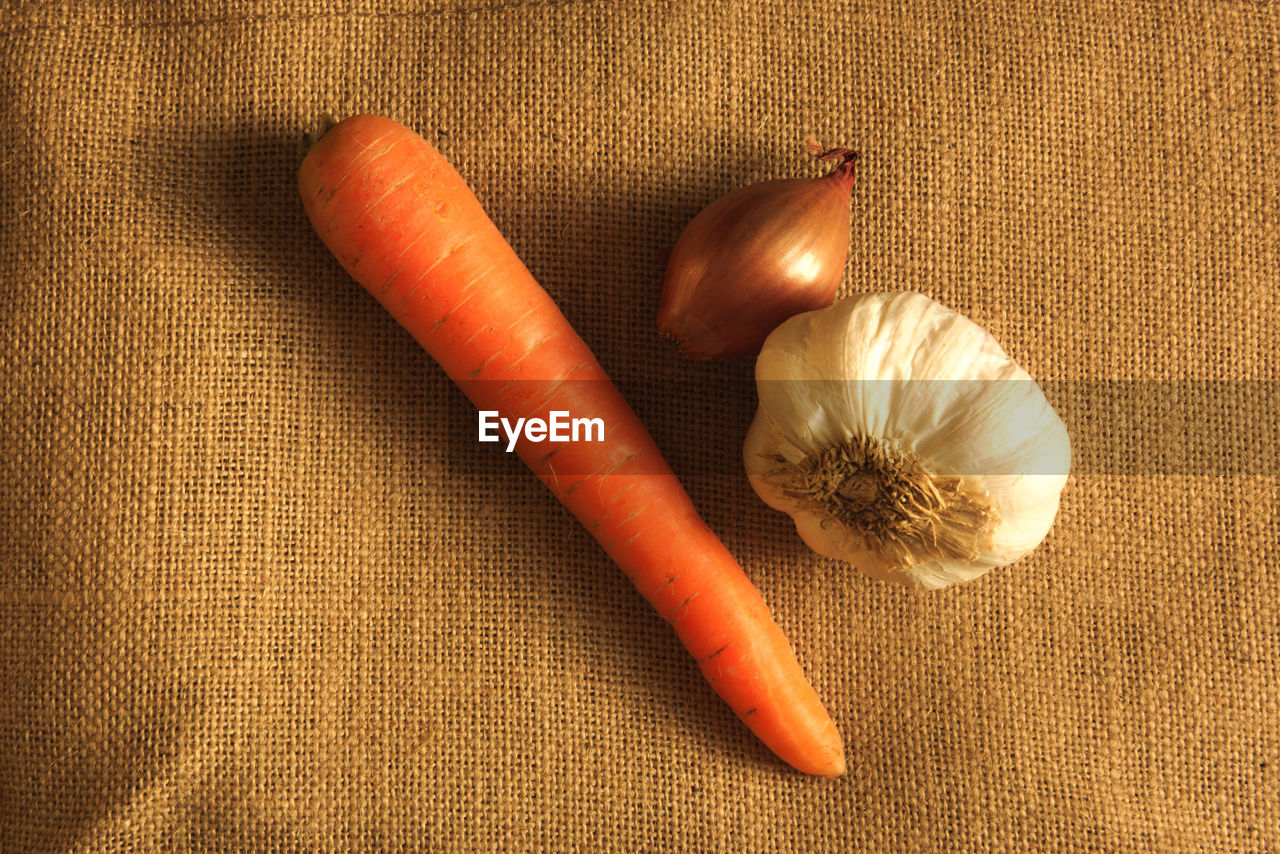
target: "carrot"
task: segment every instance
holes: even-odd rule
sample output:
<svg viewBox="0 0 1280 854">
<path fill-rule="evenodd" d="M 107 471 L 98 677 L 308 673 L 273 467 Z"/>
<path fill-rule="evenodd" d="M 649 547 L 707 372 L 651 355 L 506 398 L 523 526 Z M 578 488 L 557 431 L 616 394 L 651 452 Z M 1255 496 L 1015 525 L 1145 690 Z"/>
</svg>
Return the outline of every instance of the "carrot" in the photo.
<svg viewBox="0 0 1280 854">
<path fill-rule="evenodd" d="M 544 417 L 554 409 L 602 419 L 607 433 L 603 441 L 561 441 L 552 446 L 523 435 L 515 450 L 556 497 L 579 519 L 675 632 L 714 689 L 757 736 L 782 759 L 806 773 L 834 777 L 846 771 L 839 732 L 799 667 L 794 651 L 741 567 L 703 522 L 657 446 L 591 352 L 499 233 L 463 179 L 437 151 L 411 130 L 380 116 L 360 115 L 339 122 L 312 145 L 300 168 L 299 183 L 304 207 L 319 235 L 344 268 L 379 300 L 482 410 L 495 410 L 508 419 Z"/>
</svg>

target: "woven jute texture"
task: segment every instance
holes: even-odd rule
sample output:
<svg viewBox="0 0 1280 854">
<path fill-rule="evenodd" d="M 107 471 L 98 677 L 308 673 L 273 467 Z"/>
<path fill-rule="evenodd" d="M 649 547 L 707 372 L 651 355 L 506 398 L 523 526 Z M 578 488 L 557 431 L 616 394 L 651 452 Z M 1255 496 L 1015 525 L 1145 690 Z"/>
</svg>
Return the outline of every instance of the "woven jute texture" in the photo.
<svg viewBox="0 0 1280 854">
<path fill-rule="evenodd" d="M 0 3 L 0 851 L 1280 851 L 1280 489 L 1275 457 L 1280 249 L 1280 9 L 1267 2 L 444 2 Z M 739 454 L 755 403 L 751 360 L 686 362 L 654 329 L 661 253 L 697 210 L 727 190 L 765 178 L 822 173 L 803 148 L 808 137 L 862 151 L 844 292 L 919 289 L 983 324 L 1050 393 L 1073 434 L 1077 460 L 1054 531 L 1032 556 L 968 585 L 929 595 L 874 582 L 811 552 L 746 483 Z M 669 630 L 590 537 L 513 456 L 477 441 L 476 412 L 423 351 L 332 259 L 305 219 L 297 194 L 298 138 L 323 113 L 380 112 L 418 130 L 450 159 L 641 415 L 703 514 L 755 580 L 846 738 L 851 771 L 836 782 L 803 777 L 774 758 L 715 696 Z"/>
</svg>

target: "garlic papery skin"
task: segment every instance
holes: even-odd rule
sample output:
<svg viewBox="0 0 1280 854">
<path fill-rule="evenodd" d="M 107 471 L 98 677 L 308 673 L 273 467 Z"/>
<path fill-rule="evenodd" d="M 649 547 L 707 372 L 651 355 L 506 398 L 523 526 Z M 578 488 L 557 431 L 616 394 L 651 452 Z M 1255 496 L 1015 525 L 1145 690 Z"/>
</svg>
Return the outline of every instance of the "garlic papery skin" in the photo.
<svg viewBox="0 0 1280 854">
<path fill-rule="evenodd" d="M 792 516 L 801 538 L 818 554 L 847 561 L 871 577 L 934 590 L 970 580 L 1021 558 L 1039 545 L 1052 526 L 1070 469 L 1071 447 L 1065 426 L 1030 375 L 1013 361 L 984 328 L 921 293 L 903 292 L 854 296 L 783 322 L 766 340 L 755 366 L 760 406 L 745 441 L 744 460 L 751 485 L 767 504 Z"/>
</svg>

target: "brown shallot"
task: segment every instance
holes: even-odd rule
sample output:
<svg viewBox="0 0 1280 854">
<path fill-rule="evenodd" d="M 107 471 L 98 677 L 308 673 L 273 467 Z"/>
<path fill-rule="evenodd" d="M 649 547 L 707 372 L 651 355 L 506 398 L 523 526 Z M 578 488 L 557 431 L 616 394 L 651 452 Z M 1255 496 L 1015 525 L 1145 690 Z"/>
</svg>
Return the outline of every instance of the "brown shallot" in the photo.
<svg viewBox="0 0 1280 854">
<path fill-rule="evenodd" d="M 812 140 L 807 149 L 821 160 L 838 162 L 834 169 L 823 177 L 775 179 L 737 189 L 709 204 L 687 225 L 671 251 L 663 278 L 658 317 L 658 326 L 690 358 L 705 359 L 757 353 L 769 333 L 790 316 L 831 305 L 840 284 L 848 256 L 851 224 L 850 201 L 859 154 L 847 148 L 824 150 Z"/>
</svg>

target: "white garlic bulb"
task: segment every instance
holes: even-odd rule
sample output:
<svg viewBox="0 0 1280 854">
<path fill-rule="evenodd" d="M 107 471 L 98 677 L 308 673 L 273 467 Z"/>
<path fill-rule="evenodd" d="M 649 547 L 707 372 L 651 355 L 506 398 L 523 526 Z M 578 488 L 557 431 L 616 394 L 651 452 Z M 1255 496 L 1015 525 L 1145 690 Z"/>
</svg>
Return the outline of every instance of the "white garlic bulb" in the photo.
<svg viewBox="0 0 1280 854">
<path fill-rule="evenodd" d="M 850 562 L 871 577 L 934 590 L 971 579 L 1025 556 L 1043 540 L 1053 523 L 1070 467 L 1071 449 L 1065 427 L 1036 384 L 982 327 L 920 293 L 907 292 L 849 297 L 830 307 L 789 318 L 768 337 L 755 365 L 760 406 L 746 440 L 744 456 L 750 482 L 765 503 L 792 516 L 803 541 L 820 554 Z"/>
</svg>

